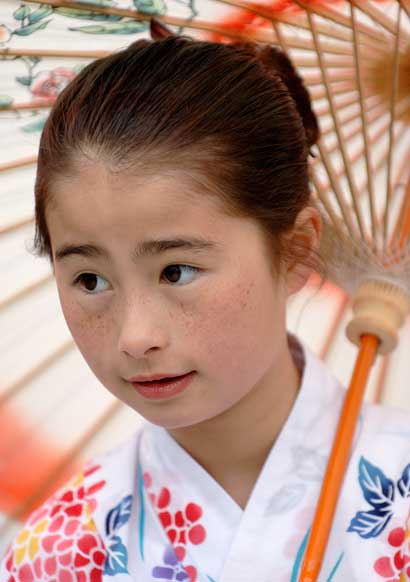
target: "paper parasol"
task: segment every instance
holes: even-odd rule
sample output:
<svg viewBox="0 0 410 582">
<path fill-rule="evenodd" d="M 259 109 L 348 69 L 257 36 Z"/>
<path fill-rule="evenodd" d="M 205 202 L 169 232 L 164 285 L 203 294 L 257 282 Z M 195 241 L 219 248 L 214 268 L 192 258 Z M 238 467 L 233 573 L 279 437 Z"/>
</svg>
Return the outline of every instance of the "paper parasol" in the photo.
<svg viewBox="0 0 410 582">
<path fill-rule="evenodd" d="M 400 337 L 398 349 L 373 366 L 367 396 L 410 408 L 405 379 L 409 372 L 408 354 L 410 338 L 408 317 L 410 281 L 410 130 L 410 0 L 339 1 L 287 0 L 266 2 L 155 0 L 95 0 L 89 4 L 51 0 L 24 2 L 4 0 L 0 7 L 0 41 L 4 48 L 2 52 L 0 98 L 3 105 L 0 172 L 1 194 L 1 271 L 6 284 L 1 289 L 2 347 L 0 411 L 4 433 L 1 443 L 0 509 L 4 512 L 3 539 L 11 536 L 10 519 L 21 518 L 73 471 L 80 455 L 87 456 L 132 432 L 140 418 L 115 401 L 98 385 L 75 349 L 61 315 L 48 263 L 33 259 L 23 244 L 32 237 L 33 193 L 36 153 L 40 132 L 50 105 L 58 93 L 86 62 L 127 46 L 139 37 L 150 37 L 149 22 L 153 15 L 174 32 L 225 43 L 244 38 L 277 45 L 287 51 L 303 77 L 320 120 L 322 137 L 312 164 L 312 188 L 328 220 L 322 250 L 329 258 L 329 281 L 316 295 L 307 289 L 290 303 L 289 327 L 330 362 L 330 366 L 347 386 L 356 352 L 341 337 L 354 302 L 355 320 L 347 325 L 349 336 L 360 345 L 357 370 L 363 381 L 353 387 L 354 398 L 346 399 L 354 407 L 345 417 L 342 437 L 338 439 L 339 477 L 333 474 L 329 482 L 339 484 L 367 377 L 376 351 L 392 350 Z M 303 582 L 315 581 L 337 494 L 334 490 L 331 503 L 321 510 L 322 522 L 312 531 L 310 553 L 313 557 L 302 573 Z M 35 460 L 37 470 L 28 465 Z"/>
</svg>

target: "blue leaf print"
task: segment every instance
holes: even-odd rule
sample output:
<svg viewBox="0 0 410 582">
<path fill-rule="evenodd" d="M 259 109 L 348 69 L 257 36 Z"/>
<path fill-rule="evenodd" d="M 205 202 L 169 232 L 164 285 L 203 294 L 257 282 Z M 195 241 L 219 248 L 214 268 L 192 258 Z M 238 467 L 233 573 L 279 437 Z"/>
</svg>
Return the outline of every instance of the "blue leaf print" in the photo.
<svg viewBox="0 0 410 582">
<path fill-rule="evenodd" d="M 403 498 L 407 498 L 410 497 L 410 462 L 405 468 L 403 471 L 401 478 L 398 482 L 397 485 L 400 493 Z"/>
<path fill-rule="evenodd" d="M 357 532 L 361 537 L 366 539 L 378 536 L 387 525 L 393 514 L 392 512 L 383 513 L 376 509 L 368 512 L 358 512 L 354 518 L 353 518 L 347 531 L 350 532 Z"/>
<path fill-rule="evenodd" d="M 121 538 L 117 536 L 113 536 L 110 540 L 109 546 L 106 546 L 107 553 L 107 557 L 104 566 L 104 573 L 110 576 L 114 576 L 118 573 L 128 573 L 127 567 L 128 559 L 128 555 L 127 550 L 123 543 L 122 544 Z"/>
<path fill-rule="evenodd" d="M 133 496 L 129 495 L 122 499 L 122 501 L 111 510 L 108 512 L 106 519 L 106 535 L 112 535 L 130 519 L 131 512 L 131 508 Z"/>
<path fill-rule="evenodd" d="M 375 509 L 377 513 L 389 511 L 394 500 L 395 488 L 394 482 L 387 478 L 382 471 L 363 457 L 361 457 L 359 465 L 359 482 L 366 500 Z"/>
</svg>

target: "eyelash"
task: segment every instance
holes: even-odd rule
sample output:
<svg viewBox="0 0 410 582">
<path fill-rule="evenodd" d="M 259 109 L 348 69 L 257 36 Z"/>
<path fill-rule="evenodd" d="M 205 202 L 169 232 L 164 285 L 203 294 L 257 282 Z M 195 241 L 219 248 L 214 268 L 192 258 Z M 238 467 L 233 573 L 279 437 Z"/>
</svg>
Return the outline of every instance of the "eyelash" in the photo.
<svg viewBox="0 0 410 582">
<path fill-rule="evenodd" d="M 90 273 L 86 272 L 78 275 L 73 281 L 73 285 L 81 288 L 86 294 L 95 295 L 101 293 L 101 291 L 96 293 L 92 291 L 86 290 L 84 288 L 81 284 L 81 281 L 84 281 L 84 277 L 87 275 L 93 275 L 96 277 L 101 277 L 94 273 Z M 181 264 L 171 264 L 163 269 L 162 273 L 171 267 L 177 267 L 184 268 L 192 272 L 199 273 L 201 269 L 189 265 Z M 176 284 L 178 283 L 170 283 L 170 285 L 177 286 L 181 286 L 189 284 L 187 283 L 180 285 Z"/>
</svg>

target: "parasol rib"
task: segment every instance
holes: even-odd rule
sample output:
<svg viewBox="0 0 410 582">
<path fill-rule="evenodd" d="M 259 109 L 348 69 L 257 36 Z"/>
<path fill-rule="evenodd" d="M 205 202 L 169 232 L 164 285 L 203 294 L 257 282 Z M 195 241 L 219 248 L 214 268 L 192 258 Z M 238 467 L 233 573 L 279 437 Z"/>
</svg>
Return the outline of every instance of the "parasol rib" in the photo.
<svg viewBox="0 0 410 582">
<path fill-rule="evenodd" d="M 368 140 L 368 137 L 366 115 L 364 108 L 364 92 L 363 81 L 361 73 L 360 57 L 357 30 L 357 22 L 355 14 L 355 10 L 352 4 L 350 4 L 352 26 L 353 38 L 357 76 L 361 117 L 366 167 L 368 182 L 367 180 L 370 213 L 371 221 L 371 230 L 374 240 L 376 236 L 375 199 L 372 175 L 370 152 Z"/>
<path fill-rule="evenodd" d="M 51 365 L 68 352 L 75 347 L 74 341 L 71 339 L 65 342 L 50 354 L 30 369 L 17 380 L 5 388 L 0 395 L 0 408 L 4 406 L 10 399 L 25 388 L 27 384 L 46 370 Z"/>
<path fill-rule="evenodd" d="M 19 291 L 7 297 L 0 302 L 0 309 L 4 309 L 13 303 L 25 297 L 31 293 L 52 280 L 53 276 L 54 275 L 50 274 L 25 287 Z"/>
<path fill-rule="evenodd" d="M 395 41 L 394 64 L 390 108 L 389 144 L 387 163 L 386 195 L 383 234 L 383 249 L 386 250 L 388 243 L 389 208 L 391 192 L 391 182 L 392 160 L 393 152 L 394 132 L 395 110 L 395 102 L 397 94 L 399 67 L 399 47 L 400 31 L 401 11 L 401 7 L 399 5 L 397 21 L 397 33 Z"/>
</svg>

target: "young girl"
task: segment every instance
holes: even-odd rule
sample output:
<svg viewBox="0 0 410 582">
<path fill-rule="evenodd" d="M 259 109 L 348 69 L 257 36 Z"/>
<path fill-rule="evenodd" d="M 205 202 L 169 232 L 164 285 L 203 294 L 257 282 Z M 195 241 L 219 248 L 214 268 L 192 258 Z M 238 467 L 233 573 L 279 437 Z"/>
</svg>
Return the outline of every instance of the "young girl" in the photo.
<svg viewBox="0 0 410 582">
<path fill-rule="evenodd" d="M 321 229 L 320 215 L 309 197 L 307 155 L 318 138 L 318 127 L 306 91 L 287 58 L 273 48 L 248 44 L 226 45 L 171 36 L 157 41 L 139 40 L 125 50 L 89 64 L 61 94 L 50 115 L 41 139 L 36 186 L 36 249 L 51 260 L 66 321 L 85 360 L 106 388 L 148 421 L 130 441 L 87 463 L 85 469 L 30 516 L 18 537 L 11 544 L 0 568 L 0 582 L 296 582 L 345 390 L 311 351 L 286 332 L 286 300 L 303 286 L 315 261 Z M 399 411 L 364 405 L 320 576 L 317 582 L 403 582 L 410 573 L 410 438 L 409 417 Z"/>
</svg>

